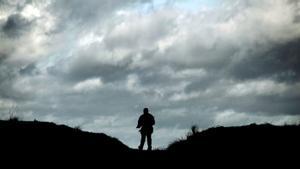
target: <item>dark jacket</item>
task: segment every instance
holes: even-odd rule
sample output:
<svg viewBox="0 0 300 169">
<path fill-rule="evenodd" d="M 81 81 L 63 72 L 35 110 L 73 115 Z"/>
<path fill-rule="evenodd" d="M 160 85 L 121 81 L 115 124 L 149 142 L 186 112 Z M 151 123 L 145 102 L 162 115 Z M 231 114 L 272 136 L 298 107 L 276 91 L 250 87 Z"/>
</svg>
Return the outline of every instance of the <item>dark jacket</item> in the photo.
<svg viewBox="0 0 300 169">
<path fill-rule="evenodd" d="M 149 113 L 146 113 L 142 115 L 139 118 L 137 128 L 141 128 L 140 132 L 143 134 L 148 134 L 153 132 L 153 125 L 155 125 L 155 121 L 154 116 Z"/>
</svg>

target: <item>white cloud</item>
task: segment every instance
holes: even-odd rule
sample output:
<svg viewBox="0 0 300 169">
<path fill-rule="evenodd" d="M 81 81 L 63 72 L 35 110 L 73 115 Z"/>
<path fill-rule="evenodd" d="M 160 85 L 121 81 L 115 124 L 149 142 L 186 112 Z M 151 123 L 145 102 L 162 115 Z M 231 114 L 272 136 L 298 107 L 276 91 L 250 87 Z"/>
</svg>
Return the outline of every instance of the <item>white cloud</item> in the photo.
<svg viewBox="0 0 300 169">
<path fill-rule="evenodd" d="M 41 13 L 40 9 L 30 4 L 31 5 L 26 5 L 23 10 L 22 9 L 21 15 L 30 20 L 32 20 L 36 18 L 41 17 Z"/>
<path fill-rule="evenodd" d="M 93 79 L 88 79 L 77 83 L 73 88 L 75 91 L 80 92 L 86 92 L 98 89 L 102 87 L 103 86 L 103 82 L 102 82 L 101 78 L 91 78 Z"/>
<path fill-rule="evenodd" d="M 200 96 L 202 92 L 190 92 L 192 93 L 178 92 L 180 93 L 176 93 L 172 95 L 169 99 L 171 101 L 186 101 L 192 99 L 194 99 Z"/>
<path fill-rule="evenodd" d="M 86 34 L 84 37 L 80 38 L 78 43 L 79 45 L 79 47 L 83 47 L 88 46 L 94 43 L 101 43 L 103 39 L 103 38 L 104 37 L 100 36 L 97 35 L 93 32 Z"/>
<path fill-rule="evenodd" d="M 171 68 L 172 67 L 167 66 L 162 68 L 161 73 L 166 75 L 172 78 L 184 79 L 193 78 L 197 78 L 199 79 L 206 76 L 207 74 L 207 72 L 203 69 L 200 68 L 196 69 L 197 68 L 191 69 L 187 69 L 176 71 Z"/>
<path fill-rule="evenodd" d="M 254 81 L 249 81 L 235 84 L 227 90 L 228 95 L 231 96 L 238 96 L 236 97 L 251 95 L 272 95 L 281 94 L 288 90 L 288 86 L 283 83 L 276 83 L 275 81 L 269 80 L 252 80 Z"/>
</svg>

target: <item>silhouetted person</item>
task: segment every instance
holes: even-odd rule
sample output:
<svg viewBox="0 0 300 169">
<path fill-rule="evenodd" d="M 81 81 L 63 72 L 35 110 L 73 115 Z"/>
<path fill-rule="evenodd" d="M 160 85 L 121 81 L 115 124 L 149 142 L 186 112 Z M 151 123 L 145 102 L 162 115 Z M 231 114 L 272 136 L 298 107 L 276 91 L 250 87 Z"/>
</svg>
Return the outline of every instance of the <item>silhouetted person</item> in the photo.
<svg viewBox="0 0 300 169">
<path fill-rule="evenodd" d="M 144 108 L 143 113 L 139 118 L 137 127 L 135 128 L 141 128 L 140 131 L 141 135 L 141 139 L 139 147 L 139 150 L 143 150 L 143 147 L 145 142 L 146 136 L 147 138 L 148 151 L 152 149 L 152 140 L 151 136 L 153 132 L 153 126 L 155 123 L 155 121 L 154 116 L 149 113 L 148 108 Z"/>
</svg>

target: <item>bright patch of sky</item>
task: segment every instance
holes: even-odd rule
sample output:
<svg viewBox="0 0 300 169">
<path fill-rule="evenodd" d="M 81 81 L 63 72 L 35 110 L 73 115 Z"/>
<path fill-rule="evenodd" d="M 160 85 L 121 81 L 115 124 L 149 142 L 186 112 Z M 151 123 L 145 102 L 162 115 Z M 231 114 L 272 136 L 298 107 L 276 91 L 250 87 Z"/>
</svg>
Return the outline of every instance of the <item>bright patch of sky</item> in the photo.
<svg viewBox="0 0 300 169">
<path fill-rule="evenodd" d="M 153 0 L 153 6 L 156 7 L 158 6 L 159 7 L 167 4 L 171 4 L 178 8 L 179 8 L 192 11 L 196 11 L 202 8 L 212 8 L 219 4 L 220 2 L 220 0 Z"/>
<path fill-rule="evenodd" d="M 174 7 L 178 9 L 185 10 L 191 12 L 196 12 L 200 10 L 214 8 L 219 6 L 223 2 L 220 0 L 152 0 L 151 3 L 147 3 L 142 5 L 135 6 L 134 9 L 130 8 L 130 10 L 137 11 L 140 13 L 147 13 L 153 11 L 153 10 L 162 8 L 167 7 Z"/>
<path fill-rule="evenodd" d="M 193 11 L 196 11 L 200 9 L 201 8 L 213 8 L 217 6 L 219 3 L 220 5 L 220 0 L 177 0 L 175 4 L 176 4 L 176 7 L 185 9 Z"/>
</svg>

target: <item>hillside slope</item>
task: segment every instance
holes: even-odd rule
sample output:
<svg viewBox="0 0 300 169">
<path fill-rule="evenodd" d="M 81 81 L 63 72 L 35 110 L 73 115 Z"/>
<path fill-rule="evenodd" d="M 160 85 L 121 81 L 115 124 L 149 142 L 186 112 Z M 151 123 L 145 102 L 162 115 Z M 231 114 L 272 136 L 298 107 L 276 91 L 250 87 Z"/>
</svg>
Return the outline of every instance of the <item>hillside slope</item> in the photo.
<svg viewBox="0 0 300 169">
<path fill-rule="evenodd" d="M 57 125 L 53 123 L 36 121 L 32 122 L 26 121 L 15 121 L 11 120 L 9 121 L 0 121 L 0 144 L 5 146 L 8 150 L 21 151 L 26 151 L 28 150 L 37 152 L 48 152 L 46 151 L 61 153 L 84 152 L 99 152 L 99 154 L 108 153 L 112 153 L 125 152 L 129 150 L 129 147 L 128 147 L 117 139 L 106 135 L 101 133 L 94 133 L 82 131 L 79 129 L 73 128 L 63 125 Z"/>
<path fill-rule="evenodd" d="M 299 151 L 300 137 L 300 125 L 275 126 L 270 124 L 264 124 L 260 125 L 252 124 L 247 126 L 231 127 L 218 127 L 212 128 L 187 136 L 186 139 L 177 141 L 171 144 L 166 150 L 171 154 L 175 154 L 179 158 L 189 158 L 193 157 L 198 158 L 213 158 L 217 159 L 234 158 L 249 158 L 253 160 L 256 159 L 273 159 L 280 158 L 283 160 L 284 158 L 293 157 L 295 152 Z"/>
<path fill-rule="evenodd" d="M 295 125 L 285 126 L 276 126 L 268 124 L 260 125 L 252 125 L 236 127 L 218 127 L 212 128 L 190 135 L 185 139 L 180 140 L 170 144 L 168 148 L 164 150 L 157 150 L 149 152 L 131 149 L 115 138 L 103 134 L 86 132 L 63 125 L 57 125 L 53 123 L 33 121 L 35 122 L 17 121 L 0 121 L 0 133 L 1 159 L 8 159 L 14 161 L 24 160 L 29 161 L 33 159 L 44 163 L 55 162 L 72 163 L 73 165 L 78 163 L 91 164 L 95 163 L 104 165 L 123 165 L 138 166 L 142 163 L 146 163 L 149 166 L 161 167 L 162 164 L 169 166 L 179 166 L 179 164 L 192 165 L 196 162 L 201 162 L 201 164 L 217 165 L 225 163 L 234 164 L 238 161 L 239 162 L 250 164 L 256 164 L 262 162 L 266 164 L 280 162 L 290 164 L 297 163 L 300 140 L 300 126 Z"/>
</svg>

